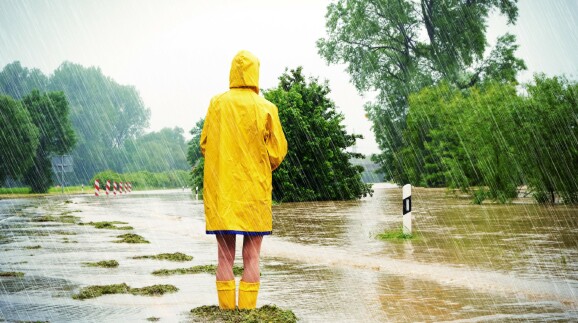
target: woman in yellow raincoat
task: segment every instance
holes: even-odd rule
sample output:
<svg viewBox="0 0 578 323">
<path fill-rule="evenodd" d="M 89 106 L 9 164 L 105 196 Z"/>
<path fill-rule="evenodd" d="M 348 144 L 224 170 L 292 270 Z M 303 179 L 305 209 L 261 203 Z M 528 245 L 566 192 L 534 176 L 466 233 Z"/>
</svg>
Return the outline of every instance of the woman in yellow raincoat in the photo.
<svg viewBox="0 0 578 323">
<path fill-rule="evenodd" d="M 287 144 L 279 119 L 277 107 L 259 95 L 259 60 L 248 51 L 240 51 L 233 59 L 230 71 L 230 91 L 212 97 L 205 120 L 200 142 L 202 153 L 205 157 L 203 194 L 206 219 L 206 234 L 215 234 L 218 242 L 218 264 L 216 282 L 220 309 L 235 309 L 235 282 L 232 269 L 235 253 L 236 234 L 243 235 L 243 255 L 244 273 L 239 285 L 239 295 L 238 306 L 241 310 L 255 308 L 260 282 L 259 259 L 262 237 L 272 233 L 272 171 L 278 167 L 287 153 Z"/>
</svg>

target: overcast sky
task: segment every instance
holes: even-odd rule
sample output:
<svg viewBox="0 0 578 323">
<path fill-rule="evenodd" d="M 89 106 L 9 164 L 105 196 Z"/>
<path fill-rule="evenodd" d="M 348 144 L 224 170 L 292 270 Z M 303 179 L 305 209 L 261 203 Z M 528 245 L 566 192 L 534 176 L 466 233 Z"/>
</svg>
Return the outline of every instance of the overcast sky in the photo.
<svg viewBox="0 0 578 323">
<path fill-rule="evenodd" d="M 228 89 L 228 76 L 231 58 L 242 48 L 254 53 L 261 61 L 260 87 L 266 89 L 276 86 L 278 77 L 286 67 L 293 68 L 303 65 L 305 74 L 329 80 L 332 91 L 331 97 L 344 114 L 348 129 L 364 135 L 366 139 L 358 143 L 358 152 L 372 153 L 378 150 L 362 105 L 371 97 L 362 97 L 349 82 L 349 76 L 344 71 L 344 66 L 327 66 L 317 53 L 315 41 L 325 35 L 325 14 L 328 1 L 312 0 L 270 1 L 235 1 L 215 0 L 209 1 L 89 0 L 0 0 L 0 68 L 18 59 L 25 67 L 41 69 L 47 76 L 65 60 L 88 66 L 96 66 L 119 83 L 134 85 L 139 91 L 146 105 L 152 112 L 150 130 L 179 126 L 188 132 L 197 120 L 204 117 L 211 96 Z M 493 43 L 496 37 L 509 31 L 517 35 L 520 46 L 519 56 L 526 60 L 529 70 L 521 74 L 521 81 L 528 81 L 536 71 L 553 75 L 565 73 L 575 80 L 578 73 L 578 0 L 520 0 L 519 5 L 519 17 L 517 26 L 507 27 L 503 18 L 493 17 L 489 22 L 488 41 Z"/>
</svg>

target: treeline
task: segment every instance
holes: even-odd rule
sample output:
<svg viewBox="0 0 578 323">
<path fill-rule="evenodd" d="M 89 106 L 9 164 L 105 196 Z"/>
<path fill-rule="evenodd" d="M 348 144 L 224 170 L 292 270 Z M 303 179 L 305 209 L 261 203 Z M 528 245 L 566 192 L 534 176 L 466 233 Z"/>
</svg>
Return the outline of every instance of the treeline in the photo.
<svg viewBox="0 0 578 323">
<path fill-rule="evenodd" d="M 279 77 L 279 86 L 264 91 L 264 96 L 278 107 L 279 115 L 288 144 L 288 153 L 282 164 L 272 175 L 273 185 L 273 199 L 282 202 L 332 200 L 348 200 L 360 198 L 373 193 L 371 186 L 362 181 L 363 167 L 350 162 L 356 158 L 364 158 L 361 154 L 348 152 L 347 148 L 354 146 L 356 141 L 361 135 L 347 133 L 343 121 L 344 117 L 336 108 L 334 102 L 327 97 L 331 88 L 325 83 L 321 83 L 315 78 L 306 79 L 300 67 L 294 70 L 287 71 Z M 199 142 L 204 121 L 200 120 L 191 131 L 193 137 L 189 144 L 188 159 L 193 168 L 192 175 L 192 187 L 203 187 L 204 160 L 200 151 Z"/>
<path fill-rule="evenodd" d="M 410 183 L 430 187 L 449 186 L 467 191 L 476 186 L 474 193 L 476 203 L 481 203 L 486 197 L 503 202 L 518 196 L 520 186 L 525 185 L 539 203 L 556 202 L 556 195 L 565 203 L 578 203 L 578 100 L 578 84 L 559 77 L 549 77 L 535 76 L 534 82 L 518 90 L 514 84 L 490 82 L 462 90 L 445 83 L 430 87 L 410 96 L 407 126 L 402 135 L 406 145 L 399 154 Z"/>
<path fill-rule="evenodd" d="M 0 183 L 4 183 L 8 177 L 20 179 L 26 184 L 30 186 L 32 192 L 46 192 L 52 184 L 51 169 L 51 154 L 63 154 L 69 152 L 77 141 L 69 119 L 69 106 L 63 92 L 54 92 L 42 93 L 34 89 L 30 94 L 23 96 L 20 100 L 16 100 L 9 96 L 0 95 L 0 148 L 2 156 L 0 160 Z"/>
<path fill-rule="evenodd" d="M 480 186 L 475 195 L 476 203 L 488 198 L 504 202 L 515 196 L 519 185 L 527 185 L 538 202 L 554 202 L 558 196 L 565 202 L 577 202 L 576 154 L 578 121 L 575 84 L 564 79 L 539 76 L 519 94 L 517 74 L 526 68 L 525 62 L 515 55 L 518 48 L 515 35 L 505 34 L 496 38 L 492 48 L 486 34 L 491 13 L 502 15 L 509 24 L 515 24 L 518 17 L 517 0 L 441 1 L 428 0 L 416 1 L 405 0 L 379 2 L 364 0 L 337 0 L 327 6 L 326 23 L 327 36 L 317 41 L 318 53 L 329 63 L 345 63 L 353 83 L 360 92 L 376 93 L 375 101 L 366 103 L 365 108 L 371 121 L 381 152 L 372 158 L 379 164 L 386 180 L 402 184 L 458 187 L 465 190 Z"/>
<path fill-rule="evenodd" d="M 48 155 L 68 152 L 73 157 L 74 173 L 66 174 L 68 183 L 78 184 L 89 182 L 95 173 L 108 169 L 120 172 L 132 172 L 142 170 L 157 172 L 180 169 L 188 169 L 186 158 L 186 143 L 183 129 L 177 127 L 172 129 L 166 128 L 158 132 L 144 134 L 144 130 L 149 126 L 150 111 L 144 104 L 138 92 L 133 86 L 123 85 L 104 75 L 99 68 L 83 66 L 65 61 L 49 76 L 44 75 L 40 70 L 23 67 L 18 61 L 5 66 L 0 73 L 0 93 L 19 101 L 34 90 L 38 91 L 39 95 L 56 91 L 62 93 L 69 105 L 69 118 L 74 131 L 76 144 L 72 150 L 46 151 Z M 14 148 L 3 148 L 3 154 L 9 154 Z M 20 180 L 19 173 L 9 174 Z M 6 127 L 3 119 L 2 128 Z"/>
<path fill-rule="evenodd" d="M 123 182 L 123 183 L 130 182 L 133 190 L 141 190 L 163 188 L 180 188 L 189 186 L 190 172 L 183 170 L 177 170 L 154 173 L 146 171 L 123 173 L 118 173 L 111 170 L 96 173 L 90 183 L 94 183 L 96 179 L 99 179 L 101 191 L 105 188 L 106 181 L 110 179 L 111 191 L 114 180 L 116 183 Z"/>
</svg>

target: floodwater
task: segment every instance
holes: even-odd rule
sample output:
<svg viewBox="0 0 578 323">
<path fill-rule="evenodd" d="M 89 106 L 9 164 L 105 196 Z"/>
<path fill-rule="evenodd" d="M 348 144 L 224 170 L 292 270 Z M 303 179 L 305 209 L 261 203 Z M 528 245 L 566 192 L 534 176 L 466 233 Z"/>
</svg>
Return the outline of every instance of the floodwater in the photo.
<svg viewBox="0 0 578 323">
<path fill-rule="evenodd" d="M 412 196 L 415 239 L 406 241 L 379 241 L 374 236 L 379 233 L 399 228 L 401 224 L 401 189 L 376 184 L 374 196 L 357 201 L 340 202 L 287 203 L 274 207 L 274 235 L 265 238 L 262 253 L 262 284 L 258 305 L 273 304 L 294 311 L 302 322 L 412 322 L 417 321 L 510 322 L 578 321 L 578 208 L 574 206 L 538 206 L 525 199 L 509 205 L 472 205 L 469 200 L 440 189 L 414 189 Z M 192 307 L 217 304 L 214 275 L 204 274 L 158 277 L 151 274 L 153 270 L 180 268 L 216 263 L 216 244 L 213 236 L 204 235 L 203 205 L 188 191 L 136 192 L 120 197 L 73 196 L 0 201 L 0 271 L 18 271 L 26 274 L 20 278 L 0 277 L 0 321 L 101 322 L 142 322 L 151 317 L 159 317 L 161 322 L 188 322 Z M 108 295 L 82 301 L 72 299 L 71 295 L 84 286 L 124 283 L 134 288 L 157 284 L 172 284 L 180 288 L 177 293 L 156 297 L 125 295 Z M 125 221 L 151 244 L 114 244 L 115 236 L 126 232 L 70 224 L 29 221 L 35 216 L 62 214 L 78 216 L 82 222 L 99 221 Z M 192 261 L 181 263 L 146 259 L 136 260 L 133 256 L 165 253 L 181 252 L 194 256 Z M 115 259 L 121 264 L 113 269 L 86 267 L 81 263 Z M 240 252 L 237 252 L 237 264 L 241 265 Z"/>
</svg>

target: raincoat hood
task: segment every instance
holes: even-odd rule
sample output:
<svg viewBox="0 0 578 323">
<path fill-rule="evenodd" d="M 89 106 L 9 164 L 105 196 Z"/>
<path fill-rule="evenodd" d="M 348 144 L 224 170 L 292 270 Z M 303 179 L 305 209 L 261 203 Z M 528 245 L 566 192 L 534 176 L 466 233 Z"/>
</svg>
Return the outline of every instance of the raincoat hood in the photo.
<svg viewBox="0 0 578 323">
<path fill-rule="evenodd" d="M 243 50 L 237 53 L 232 62 L 230 72 L 230 83 L 229 88 L 251 88 L 255 93 L 259 94 L 259 69 L 260 63 L 256 56 L 245 50 Z"/>
</svg>

